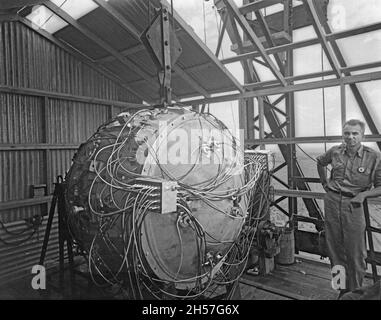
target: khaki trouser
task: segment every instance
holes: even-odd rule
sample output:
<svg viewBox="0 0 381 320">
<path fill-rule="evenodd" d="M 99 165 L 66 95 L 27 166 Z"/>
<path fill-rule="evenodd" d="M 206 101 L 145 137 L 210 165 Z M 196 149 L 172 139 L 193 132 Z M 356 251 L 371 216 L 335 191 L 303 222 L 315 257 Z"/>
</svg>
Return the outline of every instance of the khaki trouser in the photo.
<svg viewBox="0 0 381 320">
<path fill-rule="evenodd" d="M 340 265 L 344 267 L 346 271 L 346 288 L 352 291 L 362 286 L 362 282 L 366 271 L 366 264 L 365 260 L 366 256 L 365 229 L 365 220 L 362 207 L 359 209 L 354 209 L 350 204 L 351 199 L 329 191 L 325 196 L 324 200 L 325 218 L 325 232 L 328 252 L 331 264 L 331 266 Z"/>
</svg>

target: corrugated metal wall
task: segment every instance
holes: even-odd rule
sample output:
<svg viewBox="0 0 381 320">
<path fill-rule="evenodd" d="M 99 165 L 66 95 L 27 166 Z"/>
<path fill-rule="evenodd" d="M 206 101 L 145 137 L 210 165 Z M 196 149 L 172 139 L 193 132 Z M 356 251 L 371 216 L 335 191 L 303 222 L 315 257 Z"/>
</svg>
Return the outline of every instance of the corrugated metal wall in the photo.
<svg viewBox="0 0 381 320">
<path fill-rule="evenodd" d="M 69 167 L 75 150 L 75 146 L 86 140 L 96 129 L 110 117 L 111 106 L 93 104 L 17 94 L 0 93 L 0 203 L 16 202 L 31 198 L 30 185 L 47 184 L 49 193 L 53 192 L 53 183 L 56 176 L 65 174 Z M 0 85 L 21 88 L 30 88 L 117 101 L 140 102 L 137 98 L 130 95 L 126 90 L 86 64 L 71 55 L 20 22 L 16 21 L 0 21 Z M 0 284 L 30 273 L 32 266 L 38 263 L 41 246 L 47 219 L 46 217 L 36 233 L 29 230 L 23 232 L 28 226 L 23 219 L 48 212 L 50 203 L 40 203 L 31 206 L 17 207 L 0 211 Z M 46 260 L 55 261 L 57 257 L 58 239 L 57 219 L 55 219 Z M 114 114 L 121 111 L 122 107 L 113 107 Z M 20 245 L 9 245 L 31 237 Z"/>
</svg>

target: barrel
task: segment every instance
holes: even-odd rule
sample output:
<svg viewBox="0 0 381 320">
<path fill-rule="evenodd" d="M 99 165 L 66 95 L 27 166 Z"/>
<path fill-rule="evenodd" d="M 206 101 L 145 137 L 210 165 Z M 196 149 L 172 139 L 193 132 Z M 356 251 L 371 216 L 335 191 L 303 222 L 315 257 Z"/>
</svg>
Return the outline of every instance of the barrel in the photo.
<svg viewBox="0 0 381 320">
<path fill-rule="evenodd" d="M 282 265 L 289 265 L 294 263 L 295 261 L 295 244 L 294 231 L 292 228 L 288 228 L 286 227 L 283 232 L 280 236 L 280 250 L 279 254 L 275 256 L 275 262 Z"/>
</svg>

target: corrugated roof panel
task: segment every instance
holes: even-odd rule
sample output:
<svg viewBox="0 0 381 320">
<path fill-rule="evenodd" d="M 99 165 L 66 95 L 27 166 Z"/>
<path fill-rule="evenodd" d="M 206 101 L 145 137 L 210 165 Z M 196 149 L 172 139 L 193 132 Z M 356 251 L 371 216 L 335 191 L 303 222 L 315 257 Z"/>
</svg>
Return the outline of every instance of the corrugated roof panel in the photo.
<svg viewBox="0 0 381 320">
<path fill-rule="evenodd" d="M 92 59 L 98 59 L 108 55 L 108 52 L 103 49 L 98 45 L 78 31 L 72 27 L 68 26 L 55 33 L 54 36 L 58 38 L 63 40 L 71 46 L 83 53 Z M 97 33 L 97 30 L 93 30 L 94 33 Z"/>
<path fill-rule="evenodd" d="M 192 77 L 203 87 L 210 92 L 233 91 L 237 88 L 228 82 L 224 81 L 224 73 L 221 71 L 214 68 L 208 68 L 201 71 L 190 71 L 189 74 Z"/>
<path fill-rule="evenodd" d="M 155 9 L 160 7 L 160 0 L 132 0 L 128 1 L 116 0 L 109 0 L 108 5 L 134 29 L 132 33 L 128 31 L 120 25 L 116 18 L 111 16 L 104 8 L 99 7 L 78 19 L 77 22 L 86 29 L 90 31 L 110 46 L 114 50 L 125 56 L 126 60 L 134 62 L 142 72 L 134 71 L 119 60 L 115 59 L 109 51 L 104 49 L 72 26 L 68 26 L 53 34 L 89 57 L 102 63 L 105 67 L 125 81 L 125 83 L 145 97 L 159 99 L 158 92 L 159 84 L 157 75 L 158 71 L 146 49 L 140 50 L 141 43 L 138 37 L 150 24 L 156 13 Z M 185 77 L 180 74 L 174 74 L 175 84 L 172 80 L 173 94 L 178 98 L 185 96 L 198 96 L 206 91 L 210 94 L 224 90 L 231 91 L 237 89 L 237 82 L 218 61 L 211 52 L 193 32 L 191 27 L 184 22 L 180 17 L 175 15 L 174 27 L 183 50 L 175 66 L 184 70 Z M 210 64 L 207 68 L 193 69 L 193 67 L 206 64 Z M 188 75 L 188 68 L 192 69 Z"/>
<path fill-rule="evenodd" d="M 153 77 L 157 77 L 157 69 L 153 61 L 147 51 L 145 51 L 147 50 L 135 53 L 128 56 L 128 59 L 139 65 L 140 68 Z"/>
<path fill-rule="evenodd" d="M 127 83 L 139 80 L 141 79 L 138 75 L 133 72 L 124 65 L 123 65 L 118 61 L 114 60 L 116 61 L 107 62 L 102 65 L 119 77 Z"/>
<path fill-rule="evenodd" d="M 121 51 L 131 47 L 139 44 L 140 42 L 133 37 L 124 29 L 101 8 L 98 8 L 93 11 L 79 19 L 78 22 L 89 30 L 94 31 L 96 30 L 96 35 L 109 44 L 116 50 Z M 75 29 L 73 32 L 77 32 Z"/>
</svg>

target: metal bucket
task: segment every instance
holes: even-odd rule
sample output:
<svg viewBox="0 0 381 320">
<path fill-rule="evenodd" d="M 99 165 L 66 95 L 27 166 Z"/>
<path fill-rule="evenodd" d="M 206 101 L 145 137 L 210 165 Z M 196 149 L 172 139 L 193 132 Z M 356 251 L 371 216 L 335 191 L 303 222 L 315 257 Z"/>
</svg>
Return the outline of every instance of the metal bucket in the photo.
<svg viewBox="0 0 381 320">
<path fill-rule="evenodd" d="M 280 239 L 280 250 L 279 254 L 275 256 L 275 262 L 282 265 L 289 265 L 294 263 L 295 261 L 295 242 L 294 231 L 292 228 L 288 228 L 286 227 L 284 231 L 285 232 L 281 234 Z"/>
</svg>

